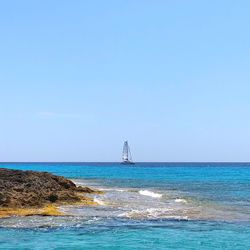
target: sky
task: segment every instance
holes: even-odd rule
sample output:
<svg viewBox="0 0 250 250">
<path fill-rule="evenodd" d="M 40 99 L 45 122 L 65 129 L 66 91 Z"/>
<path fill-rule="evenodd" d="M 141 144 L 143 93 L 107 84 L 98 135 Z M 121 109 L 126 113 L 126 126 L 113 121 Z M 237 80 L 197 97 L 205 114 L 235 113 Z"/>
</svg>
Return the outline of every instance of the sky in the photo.
<svg viewBox="0 0 250 250">
<path fill-rule="evenodd" d="M 154 0 L 84 0 L 35 0 L 0 1 L 0 161 L 120 161 L 123 141 L 128 139 L 134 161 L 250 161 L 250 1 L 214 0 Z"/>
</svg>

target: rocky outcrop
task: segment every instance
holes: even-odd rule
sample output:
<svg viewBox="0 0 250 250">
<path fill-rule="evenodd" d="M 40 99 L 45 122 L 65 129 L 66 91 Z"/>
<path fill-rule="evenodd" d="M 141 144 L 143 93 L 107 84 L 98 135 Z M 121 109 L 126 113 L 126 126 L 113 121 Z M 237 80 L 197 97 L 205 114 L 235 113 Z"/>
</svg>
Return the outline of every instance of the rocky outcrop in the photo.
<svg viewBox="0 0 250 250">
<path fill-rule="evenodd" d="M 54 175 L 47 172 L 26 171 L 6 169 L 0 168 L 0 209 L 13 208 L 38 208 L 46 206 L 44 205 L 57 204 L 73 204 L 79 202 L 86 201 L 86 203 L 91 201 L 92 198 L 84 197 L 84 193 L 93 193 L 97 191 L 91 189 L 87 187 L 78 187 L 71 181 L 63 177 Z"/>
</svg>

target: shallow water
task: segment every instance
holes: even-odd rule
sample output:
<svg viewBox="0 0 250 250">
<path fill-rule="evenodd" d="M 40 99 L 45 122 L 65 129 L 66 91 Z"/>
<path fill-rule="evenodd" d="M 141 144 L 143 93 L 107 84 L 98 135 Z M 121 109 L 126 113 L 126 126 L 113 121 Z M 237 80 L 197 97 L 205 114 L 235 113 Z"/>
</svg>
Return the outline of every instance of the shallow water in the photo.
<svg viewBox="0 0 250 250">
<path fill-rule="evenodd" d="M 47 171 L 70 178 L 78 185 L 85 185 L 103 190 L 105 194 L 92 196 L 99 205 L 91 207 L 76 206 L 65 206 L 60 209 L 71 216 L 57 217 L 16 217 L 0 220 L 0 249 L 116 249 L 246 249 L 250 247 L 250 164 L 237 164 L 225 163 L 221 164 L 209 163 L 143 163 L 130 166 L 126 166 L 114 163 L 66 163 L 12 164 L 0 164 L 0 167 L 5 167 L 17 169 L 27 169 Z"/>
</svg>

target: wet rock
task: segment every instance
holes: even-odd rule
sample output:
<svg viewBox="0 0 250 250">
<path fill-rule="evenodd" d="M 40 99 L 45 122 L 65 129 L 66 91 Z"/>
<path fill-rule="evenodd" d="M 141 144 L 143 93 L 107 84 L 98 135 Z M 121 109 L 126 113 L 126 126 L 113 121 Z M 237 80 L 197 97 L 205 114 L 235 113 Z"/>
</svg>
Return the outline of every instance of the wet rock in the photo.
<svg viewBox="0 0 250 250">
<path fill-rule="evenodd" d="M 77 189 L 78 192 L 91 193 L 95 193 L 96 191 L 90 188 L 86 187 L 78 186 Z"/>
</svg>

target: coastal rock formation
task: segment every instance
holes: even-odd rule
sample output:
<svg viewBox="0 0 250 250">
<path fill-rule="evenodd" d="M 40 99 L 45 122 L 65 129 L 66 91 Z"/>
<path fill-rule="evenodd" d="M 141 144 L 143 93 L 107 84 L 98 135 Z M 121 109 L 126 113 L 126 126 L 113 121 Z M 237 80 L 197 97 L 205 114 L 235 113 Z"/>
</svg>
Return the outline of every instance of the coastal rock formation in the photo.
<svg viewBox="0 0 250 250">
<path fill-rule="evenodd" d="M 54 204 L 76 204 L 74 203 L 90 204 L 92 201 L 92 199 L 84 196 L 84 193 L 93 193 L 98 192 L 87 187 L 78 187 L 71 181 L 63 177 L 54 175 L 47 172 L 25 171 L 0 168 L 0 210 L 13 209 L 41 208 L 49 205 L 50 206 Z"/>
</svg>

